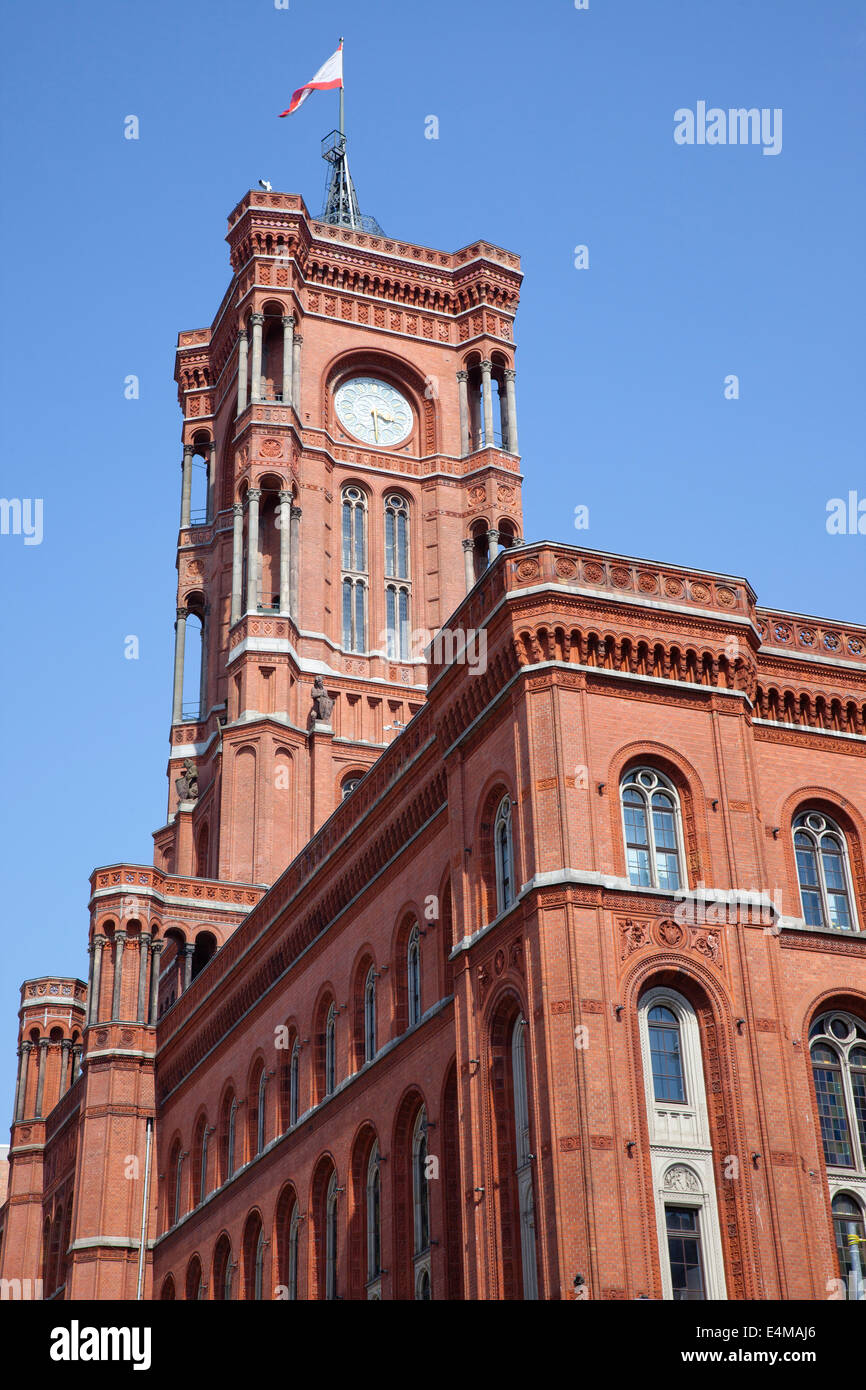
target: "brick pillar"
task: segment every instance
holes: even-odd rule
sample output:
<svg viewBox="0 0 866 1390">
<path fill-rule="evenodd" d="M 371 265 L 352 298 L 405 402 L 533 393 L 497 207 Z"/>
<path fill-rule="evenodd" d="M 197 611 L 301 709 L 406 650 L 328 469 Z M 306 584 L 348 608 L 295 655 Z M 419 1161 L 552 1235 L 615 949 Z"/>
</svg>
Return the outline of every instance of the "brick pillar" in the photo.
<svg viewBox="0 0 866 1390">
<path fill-rule="evenodd" d="M 281 614 L 289 615 L 291 604 L 291 490 L 280 490 L 279 495 L 280 506 L 279 517 L 280 541 L 280 563 L 279 608 Z"/>
<path fill-rule="evenodd" d="M 297 626 L 300 622 L 299 609 L 299 561 L 300 557 L 299 534 L 302 511 L 300 507 L 292 505 L 290 509 L 291 513 L 290 570 L 290 612 Z"/>
<path fill-rule="evenodd" d="M 61 1042 L 61 1050 L 62 1056 L 60 1081 L 59 1098 L 63 1097 L 69 1087 L 69 1074 L 70 1054 L 72 1046 L 71 1039 L 64 1039 Z"/>
<path fill-rule="evenodd" d="M 261 383 L 262 353 L 262 346 L 264 315 L 255 311 L 251 315 L 252 331 L 252 361 L 250 398 L 252 403 L 260 402 L 262 398 Z"/>
<path fill-rule="evenodd" d="M 256 612 L 258 604 L 259 572 L 259 502 L 262 490 L 251 487 L 248 491 L 247 577 L 246 612 Z"/>
<path fill-rule="evenodd" d="M 488 562 L 491 563 L 495 560 L 498 554 L 498 544 L 499 534 L 497 529 L 492 528 L 487 531 L 488 545 Z"/>
<path fill-rule="evenodd" d="M 475 581 L 474 568 L 474 543 L 473 539 L 469 538 L 463 540 L 462 544 L 464 555 L 464 564 L 466 591 L 468 593 L 474 585 Z"/>
<path fill-rule="evenodd" d="M 208 522 L 213 522 L 217 516 L 216 493 L 216 442 L 211 440 L 208 447 Z"/>
<path fill-rule="evenodd" d="M 507 415 L 507 445 L 504 445 L 511 454 L 519 454 L 516 403 L 516 393 L 515 388 L 516 370 L 508 368 L 504 372 L 506 387 Z"/>
<path fill-rule="evenodd" d="M 191 503 L 192 466 L 193 450 L 192 445 L 185 445 L 183 451 L 182 478 L 182 494 L 180 524 L 182 529 L 190 526 Z"/>
<path fill-rule="evenodd" d="M 293 359 L 292 380 L 293 406 L 300 419 L 300 405 L 301 401 L 300 390 L 301 352 L 303 338 L 295 333 L 293 341 Z"/>
<path fill-rule="evenodd" d="M 193 958 L 195 947 L 193 943 L 188 943 L 183 947 L 184 965 L 183 990 L 187 989 L 191 983 Z"/>
<path fill-rule="evenodd" d="M 26 1101 L 26 1095 L 28 1083 L 30 1055 L 34 1045 L 29 1041 L 23 1041 L 19 1053 L 20 1060 L 19 1065 L 18 1084 L 15 1111 L 15 1118 L 16 1122 L 24 1118 Z"/>
<path fill-rule="evenodd" d="M 104 935 L 99 934 L 94 937 L 93 943 L 94 957 L 93 961 L 92 984 L 89 1002 L 88 1023 L 95 1023 L 99 1021 L 100 994 L 103 948 L 107 939 Z"/>
<path fill-rule="evenodd" d="M 489 448 L 494 446 L 493 410 L 492 395 L 492 379 L 491 374 L 492 364 L 490 360 L 485 359 L 481 363 L 483 398 L 484 439 L 485 447 Z"/>
<path fill-rule="evenodd" d="M 83 1048 L 82 1044 L 78 1043 L 73 1045 L 72 1052 L 72 1069 L 71 1084 L 74 1084 L 80 1074 L 81 1058 Z"/>
<path fill-rule="evenodd" d="M 41 1118 L 43 1102 L 45 1078 L 46 1061 L 49 1044 L 48 1039 L 41 1039 L 38 1044 L 39 1054 L 36 1100 L 34 1114 L 36 1118 Z"/>
</svg>

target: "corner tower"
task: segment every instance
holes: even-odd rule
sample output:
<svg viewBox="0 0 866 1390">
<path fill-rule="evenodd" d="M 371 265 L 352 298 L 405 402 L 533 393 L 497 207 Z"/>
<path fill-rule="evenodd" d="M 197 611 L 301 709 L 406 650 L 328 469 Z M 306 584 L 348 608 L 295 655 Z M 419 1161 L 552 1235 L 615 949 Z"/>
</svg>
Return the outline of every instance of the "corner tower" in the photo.
<svg viewBox="0 0 866 1390">
<path fill-rule="evenodd" d="M 167 824 L 155 834 L 155 864 L 170 873 L 267 885 L 275 879 L 420 706 L 426 689 L 425 645 L 443 625 L 493 556 L 520 539 L 522 529 L 513 332 L 521 275 L 518 256 L 482 241 L 450 254 L 389 238 L 380 232 L 312 219 L 301 197 L 267 190 L 248 192 L 229 216 L 228 238 L 233 277 L 211 327 L 179 334 L 176 374 L 184 420 L 176 637 Z"/>
</svg>

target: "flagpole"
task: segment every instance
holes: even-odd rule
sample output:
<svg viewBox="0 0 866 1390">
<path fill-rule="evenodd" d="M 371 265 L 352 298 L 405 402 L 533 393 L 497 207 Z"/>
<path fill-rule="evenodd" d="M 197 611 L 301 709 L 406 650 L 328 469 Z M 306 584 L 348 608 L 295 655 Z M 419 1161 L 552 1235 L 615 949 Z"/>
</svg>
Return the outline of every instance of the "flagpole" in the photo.
<svg viewBox="0 0 866 1390">
<path fill-rule="evenodd" d="M 341 79 L 339 102 L 339 132 L 341 137 L 345 135 L 344 126 L 344 86 Z M 341 50 L 343 45 L 343 37 L 341 36 L 339 45 Z"/>
</svg>

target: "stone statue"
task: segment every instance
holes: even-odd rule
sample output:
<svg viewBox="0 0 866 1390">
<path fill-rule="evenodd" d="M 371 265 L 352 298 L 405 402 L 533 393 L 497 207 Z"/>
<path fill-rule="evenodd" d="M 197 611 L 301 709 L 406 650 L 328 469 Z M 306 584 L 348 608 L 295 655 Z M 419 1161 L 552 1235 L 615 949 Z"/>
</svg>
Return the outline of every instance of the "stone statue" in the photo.
<svg viewBox="0 0 866 1390">
<path fill-rule="evenodd" d="M 314 680 L 312 691 L 313 712 L 316 722 L 329 723 L 334 701 L 326 692 L 321 675 L 317 675 Z"/>
<path fill-rule="evenodd" d="M 195 801 L 198 797 L 198 782 L 197 771 L 191 759 L 187 757 L 184 761 L 182 775 L 175 780 L 175 784 L 178 796 L 180 802 Z"/>
</svg>

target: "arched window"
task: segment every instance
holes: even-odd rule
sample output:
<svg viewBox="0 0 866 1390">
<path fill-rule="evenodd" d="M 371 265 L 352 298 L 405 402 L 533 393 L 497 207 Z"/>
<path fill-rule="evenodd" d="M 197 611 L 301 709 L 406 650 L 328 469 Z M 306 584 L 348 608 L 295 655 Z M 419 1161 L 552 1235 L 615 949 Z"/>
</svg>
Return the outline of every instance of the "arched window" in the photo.
<svg viewBox="0 0 866 1390">
<path fill-rule="evenodd" d="M 621 796 L 628 874 L 634 886 L 679 889 L 683 883 L 682 864 L 684 860 L 678 795 L 672 783 L 653 768 L 639 767 L 628 771 L 621 780 Z"/>
<path fill-rule="evenodd" d="M 426 1106 L 421 1105 L 417 1115 L 412 1134 L 411 1160 L 414 1244 L 414 1287 L 416 1300 L 426 1300 L 432 1297 L 430 1286 L 430 1219 Z"/>
<path fill-rule="evenodd" d="M 350 794 L 359 784 L 361 780 L 361 775 L 350 775 L 341 783 L 341 799 L 345 800 Z"/>
<path fill-rule="evenodd" d="M 213 1296 L 215 1300 L 230 1300 L 232 1296 L 232 1280 L 234 1269 L 232 1258 L 231 1246 L 228 1237 L 224 1234 L 219 1238 L 214 1252 L 213 1275 Z"/>
<path fill-rule="evenodd" d="M 866 1294 L 866 1225 L 862 1206 L 851 1194 L 839 1192 L 832 1200 L 833 1220 L 840 1274 L 846 1285 L 846 1295 L 849 1300 L 861 1300 Z"/>
<path fill-rule="evenodd" d="M 524 1300 L 536 1300 L 538 1295 L 533 1182 L 526 1057 L 526 1020 L 521 1016 L 515 1021 L 512 1033 L 511 1054 L 517 1162 L 516 1166 Z"/>
<path fill-rule="evenodd" d="M 291 1054 L 289 1088 L 289 1122 L 291 1126 L 297 1123 L 299 1110 L 299 1081 L 300 1047 L 299 1042 L 296 1038 Z"/>
<path fill-rule="evenodd" d="M 190 1259 L 187 1269 L 185 1284 L 185 1296 L 187 1301 L 197 1301 L 202 1300 L 204 1295 L 201 1263 L 197 1255 Z"/>
<path fill-rule="evenodd" d="M 410 1027 L 415 1025 L 420 1020 L 421 1012 L 420 934 L 419 926 L 415 922 L 409 936 L 407 955 L 407 981 L 408 1023 Z"/>
<path fill-rule="evenodd" d="M 367 600 L 367 497 L 361 489 L 349 486 L 342 491 L 342 645 L 344 650 L 362 652 L 366 650 Z"/>
<path fill-rule="evenodd" d="M 371 966 L 366 976 L 364 988 L 364 1062 L 372 1061 L 376 1054 L 376 974 L 375 967 Z"/>
<path fill-rule="evenodd" d="M 409 513 L 407 500 L 398 494 L 391 494 L 385 498 L 385 575 L 390 578 L 409 579 Z"/>
<path fill-rule="evenodd" d="M 336 1049 L 335 1044 L 336 1010 L 333 1001 L 328 1009 L 325 1032 L 325 1095 L 331 1095 L 335 1089 L 336 1079 Z"/>
<path fill-rule="evenodd" d="M 701 1033 L 696 1009 L 685 996 L 665 985 L 648 989 L 639 1000 L 638 1015 L 650 1149 L 650 1158 L 664 1299 L 679 1301 L 715 1300 L 727 1297 L 715 1176 L 717 1159 L 713 1152 L 702 1057 Z"/>
<path fill-rule="evenodd" d="M 514 901 L 512 821 L 511 814 L 512 808 L 510 795 L 506 795 L 501 801 L 497 810 L 494 827 L 494 843 L 497 901 L 497 914 L 506 911 Z"/>
<path fill-rule="evenodd" d="M 264 1230 L 260 1223 L 256 1240 L 254 1262 L 253 1298 L 260 1301 L 263 1297 L 265 1243 Z"/>
<path fill-rule="evenodd" d="M 820 812 L 809 810 L 799 814 L 795 819 L 793 828 L 798 877 L 803 914 L 807 925 L 848 931 L 857 930 L 857 926 L 846 840 L 842 832 L 834 822 Z"/>
<path fill-rule="evenodd" d="M 334 1301 L 337 1296 L 337 1178 L 335 1170 L 331 1175 L 326 1195 L 325 1216 L 325 1298 Z"/>
<path fill-rule="evenodd" d="M 298 1300 L 298 1266 L 300 1223 L 300 1215 L 297 1202 L 293 1205 L 289 1231 L 288 1254 L 288 1299 L 293 1300 Z"/>
<path fill-rule="evenodd" d="M 258 1085 L 256 1123 L 256 1153 L 259 1154 L 263 1151 L 265 1143 L 266 1092 L 267 1080 L 267 1072 L 263 1066 Z"/>
<path fill-rule="evenodd" d="M 173 1170 L 173 1185 L 172 1224 L 176 1224 L 180 1219 L 182 1212 L 182 1172 L 184 1155 L 179 1142 L 174 1155 Z"/>
<path fill-rule="evenodd" d="M 670 1102 L 685 1102 L 686 1098 L 679 1024 L 676 1014 L 666 1005 L 657 1004 L 648 1013 L 648 1027 L 654 1095 L 657 1101 Z"/>
<path fill-rule="evenodd" d="M 194 1186 L 193 1199 L 196 1206 L 204 1201 L 208 1191 L 207 1180 L 207 1172 L 209 1141 L 209 1129 L 206 1116 L 202 1116 L 198 1124 L 194 1144 Z"/>
<path fill-rule="evenodd" d="M 849 1014 L 831 1012 L 817 1019 L 810 1031 L 810 1049 L 825 1161 L 829 1168 L 842 1168 L 866 1176 L 866 1024 Z"/>
<path fill-rule="evenodd" d="M 392 660 L 409 660 L 412 654 L 411 649 L 410 598 L 408 586 L 398 584 L 388 583 L 385 590 L 386 604 L 386 656 Z"/>
<path fill-rule="evenodd" d="M 235 1150 L 237 1102 L 232 1097 L 228 1111 L 226 1133 L 226 1146 L 224 1167 L 226 1180 L 230 1179 L 234 1174 L 235 1168 Z"/>
<path fill-rule="evenodd" d="M 378 1279 L 381 1273 L 381 1192 L 380 1159 L 378 1143 L 374 1142 L 368 1163 L 366 1181 L 367 1276 L 368 1284 Z"/>
</svg>

